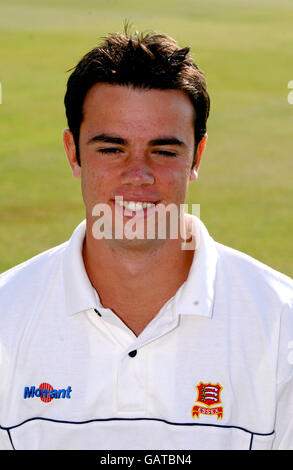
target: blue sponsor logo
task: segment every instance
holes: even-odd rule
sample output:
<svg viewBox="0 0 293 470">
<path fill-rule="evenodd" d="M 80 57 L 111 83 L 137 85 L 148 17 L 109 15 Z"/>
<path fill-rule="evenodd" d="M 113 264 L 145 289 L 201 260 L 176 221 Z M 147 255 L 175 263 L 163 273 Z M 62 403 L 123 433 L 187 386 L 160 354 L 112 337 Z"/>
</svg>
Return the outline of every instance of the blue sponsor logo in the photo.
<svg viewBox="0 0 293 470">
<path fill-rule="evenodd" d="M 69 386 L 65 389 L 66 388 L 60 389 L 55 389 L 51 386 L 44 386 L 48 384 L 46 384 L 42 387 L 43 384 L 37 388 L 34 386 L 27 387 L 29 386 L 24 387 L 24 399 L 32 398 L 36 397 L 41 399 L 42 401 L 47 402 L 51 401 L 53 399 L 70 399 L 72 390 L 71 386 Z"/>
</svg>

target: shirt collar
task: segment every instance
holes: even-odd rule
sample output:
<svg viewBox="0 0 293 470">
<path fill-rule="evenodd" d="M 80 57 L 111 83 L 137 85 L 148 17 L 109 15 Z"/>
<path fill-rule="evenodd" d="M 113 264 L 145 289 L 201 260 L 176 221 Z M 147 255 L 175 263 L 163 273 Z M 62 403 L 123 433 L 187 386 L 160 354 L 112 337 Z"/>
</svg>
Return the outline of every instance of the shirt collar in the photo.
<svg viewBox="0 0 293 470">
<path fill-rule="evenodd" d="M 212 316 L 216 276 L 217 260 L 217 252 L 214 240 L 210 236 L 204 224 L 195 216 L 191 215 L 187 215 L 190 219 L 192 226 L 192 233 L 194 234 L 196 241 L 195 253 L 188 277 L 182 286 L 178 290 L 173 299 L 176 312 L 181 315 L 198 315 L 211 318 Z M 63 258 L 63 269 L 65 288 L 65 292 L 68 314 L 72 314 L 94 308 L 99 308 L 98 296 L 87 275 L 84 264 L 82 254 L 83 243 L 86 230 L 86 220 L 83 220 L 76 228 L 66 246 Z"/>
<path fill-rule="evenodd" d="M 192 233 L 195 239 L 195 251 L 192 264 L 187 279 L 177 292 L 174 299 L 174 306 L 178 315 L 198 315 L 212 318 L 215 291 L 215 287 L 217 267 L 218 255 L 215 242 L 209 234 L 206 228 L 199 218 L 193 215 L 188 214 L 192 227 Z"/>
<path fill-rule="evenodd" d="M 83 246 L 86 230 L 86 220 L 83 220 L 76 228 L 66 246 L 63 257 L 63 271 L 65 287 L 65 293 L 67 309 L 69 315 L 93 308 L 97 308 L 97 302 L 95 294 L 95 290 L 88 277 L 84 264 L 82 253 Z"/>
</svg>

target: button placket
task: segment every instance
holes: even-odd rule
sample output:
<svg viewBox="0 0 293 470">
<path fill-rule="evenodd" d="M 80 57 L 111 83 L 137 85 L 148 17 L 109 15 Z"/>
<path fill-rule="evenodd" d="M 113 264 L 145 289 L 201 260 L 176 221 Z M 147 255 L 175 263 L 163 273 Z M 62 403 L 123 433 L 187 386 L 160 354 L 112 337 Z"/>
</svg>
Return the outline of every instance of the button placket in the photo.
<svg viewBox="0 0 293 470">
<path fill-rule="evenodd" d="M 145 353 L 142 349 L 138 350 L 134 349 L 122 356 L 118 369 L 117 376 L 117 412 L 138 412 L 142 413 L 145 411 L 146 403 L 146 372 Z"/>
</svg>

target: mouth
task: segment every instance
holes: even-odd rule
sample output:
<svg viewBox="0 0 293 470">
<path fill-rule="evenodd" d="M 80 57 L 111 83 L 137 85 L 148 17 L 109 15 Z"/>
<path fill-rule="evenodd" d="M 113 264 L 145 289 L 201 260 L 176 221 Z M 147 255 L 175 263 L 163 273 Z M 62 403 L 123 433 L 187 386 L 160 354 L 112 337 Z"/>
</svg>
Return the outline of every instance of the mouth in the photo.
<svg viewBox="0 0 293 470">
<path fill-rule="evenodd" d="M 115 198 L 115 206 L 123 216 L 128 217 L 146 217 L 150 215 L 155 212 L 157 204 L 161 201 L 150 202 L 152 201 L 141 201 L 127 200 L 119 199 Z"/>
</svg>

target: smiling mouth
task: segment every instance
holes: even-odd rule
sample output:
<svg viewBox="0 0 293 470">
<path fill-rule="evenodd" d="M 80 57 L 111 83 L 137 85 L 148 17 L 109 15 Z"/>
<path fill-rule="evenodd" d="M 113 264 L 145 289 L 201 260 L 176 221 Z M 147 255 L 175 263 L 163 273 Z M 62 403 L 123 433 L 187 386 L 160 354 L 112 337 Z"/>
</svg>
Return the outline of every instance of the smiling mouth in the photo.
<svg viewBox="0 0 293 470">
<path fill-rule="evenodd" d="M 133 201 L 128 201 L 116 200 L 116 204 L 117 204 L 121 207 L 123 207 L 128 210 L 133 212 L 137 212 L 154 207 L 155 207 L 157 203 L 153 202 Z"/>
<path fill-rule="evenodd" d="M 132 218 L 135 216 L 139 218 L 143 218 L 147 217 L 156 212 L 156 208 L 160 201 L 147 201 L 139 200 L 141 201 L 135 200 L 125 200 L 119 197 L 115 197 L 114 203 L 117 209 L 124 217 L 128 218 Z"/>
</svg>

